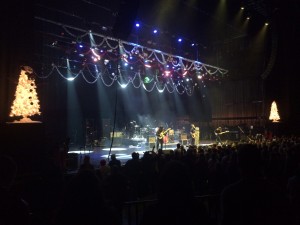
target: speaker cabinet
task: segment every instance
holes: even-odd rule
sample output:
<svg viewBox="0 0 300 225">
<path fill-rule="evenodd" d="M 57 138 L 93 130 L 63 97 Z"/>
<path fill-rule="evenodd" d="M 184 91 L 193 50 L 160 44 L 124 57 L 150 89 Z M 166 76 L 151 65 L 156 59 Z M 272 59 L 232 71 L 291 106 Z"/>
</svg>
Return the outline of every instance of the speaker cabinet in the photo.
<svg viewBox="0 0 300 225">
<path fill-rule="evenodd" d="M 148 138 L 148 142 L 151 143 L 155 143 L 156 141 L 156 140 L 155 136 L 151 136 Z"/>
<path fill-rule="evenodd" d="M 187 140 L 187 134 L 186 133 L 182 133 L 180 136 L 180 140 Z"/>
</svg>

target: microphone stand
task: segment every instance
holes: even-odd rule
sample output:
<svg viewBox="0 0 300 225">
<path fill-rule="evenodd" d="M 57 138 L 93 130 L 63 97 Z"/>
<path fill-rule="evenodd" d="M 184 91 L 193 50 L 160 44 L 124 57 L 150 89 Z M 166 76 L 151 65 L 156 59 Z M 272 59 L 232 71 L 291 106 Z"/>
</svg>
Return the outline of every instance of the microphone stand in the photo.
<svg viewBox="0 0 300 225">
<path fill-rule="evenodd" d="M 245 133 L 241 127 L 239 126 L 238 125 L 239 130 L 246 136 L 249 141 L 254 141 L 247 135 L 245 135 Z"/>
</svg>

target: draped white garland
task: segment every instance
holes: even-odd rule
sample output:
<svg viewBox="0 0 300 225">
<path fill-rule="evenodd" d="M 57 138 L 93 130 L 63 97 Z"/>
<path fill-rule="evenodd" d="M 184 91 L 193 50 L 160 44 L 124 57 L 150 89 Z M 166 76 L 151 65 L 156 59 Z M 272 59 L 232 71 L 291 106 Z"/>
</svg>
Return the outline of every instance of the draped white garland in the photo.
<svg viewBox="0 0 300 225">
<path fill-rule="evenodd" d="M 228 74 L 228 70 L 224 69 L 197 61 L 170 54 L 133 43 L 102 35 L 63 24 L 58 23 L 38 17 L 35 18 L 39 20 L 61 26 L 67 35 L 74 40 L 82 40 L 78 43 L 74 41 L 75 45 L 82 44 L 81 49 L 74 50 L 71 56 L 66 57 L 66 62 L 68 59 L 68 66 L 64 65 L 60 65 L 52 64 L 48 74 L 39 78 L 47 78 L 56 71 L 63 79 L 69 79 L 71 74 L 73 80 L 80 76 L 88 83 L 92 84 L 96 82 L 100 79 L 106 87 L 110 87 L 116 82 L 122 87 L 126 87 L 130 84 L 136 88 L 144 88 L 148 93 L 156 89 L 160 92 L 167 91 L 170 93 L 176 92 L 180 94 L 185 94 L 192 95 L 198 82 L 214 81 L 223 78 Z M 145 83 L 145 77 L 149 78 Z"/>
</svg>

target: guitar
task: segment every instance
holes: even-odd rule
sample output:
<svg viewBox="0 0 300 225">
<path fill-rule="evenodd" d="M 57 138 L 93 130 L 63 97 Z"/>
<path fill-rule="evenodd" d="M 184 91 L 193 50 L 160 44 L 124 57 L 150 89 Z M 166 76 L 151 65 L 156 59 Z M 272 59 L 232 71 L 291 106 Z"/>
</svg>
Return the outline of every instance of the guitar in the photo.
<svg viewBox="0 0 300 225">
<path fill-rule="evenodd" d="M 158 137 L 158 139 L 163 139 L 163 138 L 170 129 L 171 131 L 171 128 L 170 128 L 166 129 L 166 130 L 161 132 Z"/>
<path fill-rule="evenodd" d="M 195 138 L 196 135 L 195 132 L 190 132 L 192 138 Z"/>
<path fill-rule="evenodd" d="M 215 132 L 215 135 L 219 135 L 231 132 L 229 131 L 225 131 L 223 132 L 218 132 L 220 133 Z"/>
</svg>

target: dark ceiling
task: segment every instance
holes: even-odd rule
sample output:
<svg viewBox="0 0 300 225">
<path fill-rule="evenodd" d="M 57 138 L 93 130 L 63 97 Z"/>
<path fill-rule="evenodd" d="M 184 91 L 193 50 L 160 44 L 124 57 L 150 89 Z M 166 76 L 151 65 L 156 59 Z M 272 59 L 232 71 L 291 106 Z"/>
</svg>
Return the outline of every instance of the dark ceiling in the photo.
<svg viewBox="0 0 300 225">
<path fill-rule="evenodd" d="M 48 26 L 54 23 L 67 25 L 86 30 L 92 30 L 93 32 L 117 38 L 168 52 L 177 54 L 194 51 L 190 47 L 192 43 L 196 43 L 198 47 L 196 50 L 205 52 L 209 48 L 215 44 L 251 35 L 251 31 L 262 24 L 267 20 L 271 20 L 274 13 L 278 8 L 275 1 L 270 2 L 266 0 L 232 0 L 228 1 L 220 0 L 166 0 L 162 1 L 156 0 L 151 1 L 145 0 L 102 0 L 102 1 L 90 0 L 42 1 L 35 2 L 35 16 L 37 24 L 37 30 L 44 35 L 62 38 L 66 41 L 61 35 L 61 30 Z M 234 20 L 239 11 L 241 6 L 246 7 L 241 20 L 245 20 L 246 16 L 251 16 L 252 24 L 248 31 L 243 30 Z M 183 38 L 182 47 L 178 47 L 176 42 L 178 37 Z M 135 21 L 141 22 L 141 26 L 138 31 L 134 26 Z M 152 32 L 154 28 L 158 29 L 158 34 L 154 35 Z M 178 48 L 184 48 L 184 51 L 176 52 Z M 194 57 L 191 54 L 187 57 Z"/>
</svg>

